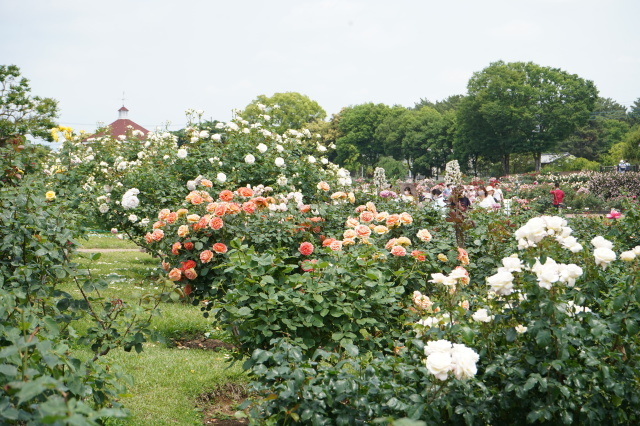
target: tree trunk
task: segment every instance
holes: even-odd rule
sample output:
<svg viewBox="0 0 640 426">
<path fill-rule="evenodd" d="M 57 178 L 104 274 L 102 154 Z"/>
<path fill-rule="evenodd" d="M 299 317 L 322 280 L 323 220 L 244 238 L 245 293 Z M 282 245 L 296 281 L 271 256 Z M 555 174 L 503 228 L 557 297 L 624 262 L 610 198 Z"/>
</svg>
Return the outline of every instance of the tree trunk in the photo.
<svg viewBox="0 0 640 426">
<path fill-rule="evenodd" d="M 540 152 L 537 152 L 533 153 L 535 168 L 535 172 L 540 172 L 541 166 L 541 154 Z"/>
<path fill-rule="evenodd" d="M 502 164 L 503 172 L 504 176 L 505 176 L 509 175 L 510 171 L 510 154 L 504 154 L 502 158 Z"/>
</svg>

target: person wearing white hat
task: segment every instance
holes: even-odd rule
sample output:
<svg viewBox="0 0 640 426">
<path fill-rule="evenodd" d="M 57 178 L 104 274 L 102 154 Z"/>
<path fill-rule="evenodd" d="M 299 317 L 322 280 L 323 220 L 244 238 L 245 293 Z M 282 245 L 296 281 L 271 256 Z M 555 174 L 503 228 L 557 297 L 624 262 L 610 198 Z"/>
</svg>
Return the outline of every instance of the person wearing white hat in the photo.
<svg viewBox="0 0 640 426">
<path fill-rule="evenodd" d="M 486 189 L 486 195 L 484 199 L 480 202 L 479 206 L 485 208 L 492 208 L 496 202 L 493 195 L 495 191 L 493 187 L 491 186 L 487 186 Z"/>
</svg>

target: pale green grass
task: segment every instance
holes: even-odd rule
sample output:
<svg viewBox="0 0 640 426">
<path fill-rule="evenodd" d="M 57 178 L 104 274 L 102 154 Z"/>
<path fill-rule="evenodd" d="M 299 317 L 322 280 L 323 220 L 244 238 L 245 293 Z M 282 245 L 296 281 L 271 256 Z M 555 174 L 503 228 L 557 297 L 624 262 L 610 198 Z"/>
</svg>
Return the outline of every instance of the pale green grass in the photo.
<svg viewBox="0 0 640 426">
<path fill-rule="evenodd" d="M 103 249 L 107 248 L 114 249 L 120 249 L 124 248 L 129 249 L 134 249 L 139 247 L 129 239 L 120 239 L 112 234 L 90 234 L 87 240 L 82 239 L 78 241 L 82 248 L 91 249 Z"/>
<path fill-rule="evenodd" d="M 207 335 L 220 339 L 228 339 L 228 335 L 218 329 L 211 319 L 204 318 L 199 308 L 186 301 L 178 301 L 159 305 L 160 315 L 152 319 L 151 327 L 163 335 L 167 343 L 145 343 L 143 353 L 127 352 L 116 350 L 107 355 L 106 360 L 111 363 L 120 365 L 124 372 L 133 376 L 134 385 L 127 390 L 131 396 L 123 397 L 122 402 L 133 414 L 129 421 L 114 423 L 129 425 L 191 425 L 202 424 L 202 417 L 196 406 L 196 399 L 201 393 L 209 392 L 226 383 L 246 382 L 240 363 L 229 369 L 228 353 L 194 349 L 179 349 L 171 344 L 171 339 L 176 339 Z M 116 297 L 132 303 L 143 293 L 157 294 L 171 289 L 174 284 L 166 280 L 164 272 L 159 269 L 158 260 L 143 252 L 101 252 L 98 259 L 90 260 L 93 254 L 81 253 L 75 258 L 81 269 L 89 269 L 94 277 L 104 277 L 108 282 L 108 288 L 102 291 L 101 295 L 107 298 Z M 72 282 L 63 286 L 63 290 L 79 295 L 79 291 Z M 122 240 L 107 238 L 101 240 L 119 244 Z M 90 356 L 87 348 L 78 348 L 80 352 Z M 76 329 L 82 333 L 82 324 L 76 324 Z M 101 248 L 119 248 L 106 244 Z"/>
</svg>

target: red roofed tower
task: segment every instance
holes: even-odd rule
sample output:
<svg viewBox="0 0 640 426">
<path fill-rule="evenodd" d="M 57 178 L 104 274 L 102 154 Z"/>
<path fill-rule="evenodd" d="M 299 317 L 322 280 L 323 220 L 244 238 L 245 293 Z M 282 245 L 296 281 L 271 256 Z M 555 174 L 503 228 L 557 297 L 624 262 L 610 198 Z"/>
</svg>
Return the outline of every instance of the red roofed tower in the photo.
<svg viewBox="0 0 640 426">
<path fill-rule="evenodd" d="M 135 130 L 141 131 L 144 135 L 139 138 L 144 140 L 149 132 L 149 131 L 131 120 L 127 118 L 128 110 L 124 105 L 118 110 L 119 114 L 119 118 L 108 126 L 111 130 L 111 135 L 115 138 L 122 135 L 126 136 L 128 134 Z"/>
</svg>

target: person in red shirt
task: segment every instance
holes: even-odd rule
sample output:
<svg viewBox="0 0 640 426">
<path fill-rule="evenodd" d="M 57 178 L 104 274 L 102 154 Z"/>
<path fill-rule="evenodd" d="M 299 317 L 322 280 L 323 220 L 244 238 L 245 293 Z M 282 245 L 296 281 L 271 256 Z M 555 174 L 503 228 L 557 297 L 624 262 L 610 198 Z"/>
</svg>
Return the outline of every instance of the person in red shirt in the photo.
<svg viewBox="0 0 640 426">
<path fill-rule="evenodd" d="M 565 194 L 564 193 L 559 187 L 559 183 L 557 181 L 555 184 L 555 189 L 551 190 L 550 192 L 553 196 L 553 206 L 559 209 L 564 199 Z"/>
</svg>

